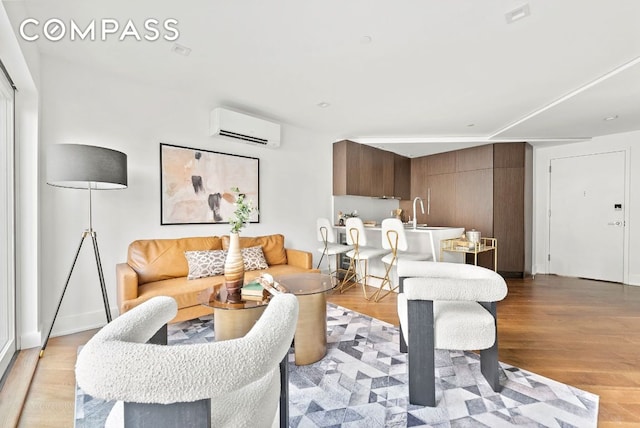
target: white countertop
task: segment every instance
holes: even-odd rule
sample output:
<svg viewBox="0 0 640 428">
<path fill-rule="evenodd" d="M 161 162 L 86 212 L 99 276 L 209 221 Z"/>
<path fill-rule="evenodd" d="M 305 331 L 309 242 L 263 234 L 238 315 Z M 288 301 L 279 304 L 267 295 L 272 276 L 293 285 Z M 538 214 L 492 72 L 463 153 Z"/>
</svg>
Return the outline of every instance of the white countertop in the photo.
<svg viewBox="0 0 640 428">
<path fill-rule="evenodd" d="M 441 227 L 423 226 L 419 226 L 415 229 L 409 226 L 405 227 L 405 232 L 412 233 L 420 233 L 436 231 L 442 231 L 454 229 L 462 229 L 462 232 L 460 234 L 464 233 L 464 228 L 452 227 Z M 375 226 L 365 226 L 365 230 L 379 231 L 383 230 L 379 224 Z M 341 226 L 335 225 L 334 228 L 337 229 L 344 230 L 346 226 Z"/>
<path fill-rule="evenodd" d="M 446 239 L 457 238 L 464 234 L 465 229 L 461 227 L 442 227 L 418 226 L 417 230 L 410 227 L 405 227 L 406 238 L 409 252 L 429 254 L 433 254 L 433 259 L 437 261 L 451 261 L 459 262 L 457 255 L 443 254 L 444 259 L 440 260 L 440 242 Z M 375 226 L 365 226 L 365 230 L 367 237 L 367 245 L 382 249 L 382 229 L 380 225 Z M 335 226 L 336 231 L 340 233 L 346 233 L 345 226 Z"/>
</svg>

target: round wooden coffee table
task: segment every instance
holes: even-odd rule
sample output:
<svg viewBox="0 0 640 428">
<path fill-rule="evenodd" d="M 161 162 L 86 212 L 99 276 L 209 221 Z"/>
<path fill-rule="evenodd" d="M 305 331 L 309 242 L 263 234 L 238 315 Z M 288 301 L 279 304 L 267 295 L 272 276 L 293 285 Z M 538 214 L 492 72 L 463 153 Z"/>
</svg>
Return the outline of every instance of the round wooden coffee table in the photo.
<svg viewBox="0 0 640 428">
<path fill-rule="evenodd" d="M 260 317 L 268 304 L 268 299 L 260 301 L 248 300 L 242 300 L 238 302 L 232 302 L 228 300 L 226 288 L 222 284 L 204 290 L 198 294 L 198 302 L 203 305 L 213 308 L 214 322 L 214 330 L 215 340 L 219 341 L 233 339 L 244 336 L 253 326 Z"/>
<path fill-rule="evenodd" d="M 322 359 L 326 354 L 327 349 L 326 292 L 336 287 L 337 281 L 333 276 L 317 273 L 300 273 L 283 275 L 273 278 L 291 293 L 297 296 L 299 304 L 299 313 L 296 331 L 294 338 L 294 352 L 296 365 L 305 365 L 314 363 Z M 221 284 L 202 291 L 198 296 L 199 303 L 211 307 L 214 315 L 214 332 L 216 341 L 232 339 L 244 336 L 250 330 L 261 315 L 268 304 L 268 299 L 260 301 L 248 300 L 242 300 L 238 302 L 230 302 L 227 298 L 226 288 Z"/>
<path fill-rule="evenodd" d="M 332 290 L 337 284 L 336 278 L 328 275 L 316 273 L 301 273 L 277 276 L 275 279 L 291 293 L 297 296 L 299 303 L 299 313 L 296 331 L 294 338 L 294 352 L 296 365 L 305 365 L 314 363 L 320 360 L 326 355 L 327 347 L 326 292 Z"/>
</svg>

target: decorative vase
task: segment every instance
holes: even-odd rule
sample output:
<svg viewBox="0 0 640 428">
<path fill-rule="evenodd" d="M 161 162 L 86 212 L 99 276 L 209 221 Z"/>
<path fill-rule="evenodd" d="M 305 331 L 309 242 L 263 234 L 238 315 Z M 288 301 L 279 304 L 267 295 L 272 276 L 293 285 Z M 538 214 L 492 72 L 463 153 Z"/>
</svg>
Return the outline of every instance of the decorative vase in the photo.
<svg viewBox="0 0 640 428">
<path fill-rule="evenodd" d="M 244 280 L 244 263 L 239 242 L 239 233 L 230 233 L 230 240 L 224 265 L 224 273 L 225 285 L 227 292 L 229 301 L 237 301 L 241 300 L 241 290 Z"/>
</svg>

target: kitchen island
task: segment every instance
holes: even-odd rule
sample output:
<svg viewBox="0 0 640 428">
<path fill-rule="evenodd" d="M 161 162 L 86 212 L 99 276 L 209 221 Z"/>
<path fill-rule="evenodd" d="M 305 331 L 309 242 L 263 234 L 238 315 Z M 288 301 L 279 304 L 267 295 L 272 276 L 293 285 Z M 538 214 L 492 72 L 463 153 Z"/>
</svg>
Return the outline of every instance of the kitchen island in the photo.
<svg viewBox="0 0 640 428">
<path fill-rule="evenodd" d="M 423 253 L 426 257 L 436 261 L 440 261 L 460 263 L 464 263 L 464 258 L 462 254 L 452 253 L 444 253 L 440 259 L 440 241 L 448 239 L 457 238 L 464 234 L 465 229 L 461 227 L 441 227 L 419 226 L 415 229 L 408 225 L 405 229 L 408 247 L 408 252 L 415 253 Z M 366 238 L 368 247 L 382 248 L 382 228 L 378 225 L 374 226 L 365 226 Z M 383 276 L 386 269 L 380 258 L 369 260 L 369 273 L 372 275 Z M 339 237 L 339 242 L 346 242 L 346 231 L 344 226 L 334 226 Z M 380 280 L 376 278 L 368 278 L 367 285 L 379 287 Z M 397 273 L 395 267 L 393 270 L 394 280 L 394 284 L 397 284 Z"/>
</svg>

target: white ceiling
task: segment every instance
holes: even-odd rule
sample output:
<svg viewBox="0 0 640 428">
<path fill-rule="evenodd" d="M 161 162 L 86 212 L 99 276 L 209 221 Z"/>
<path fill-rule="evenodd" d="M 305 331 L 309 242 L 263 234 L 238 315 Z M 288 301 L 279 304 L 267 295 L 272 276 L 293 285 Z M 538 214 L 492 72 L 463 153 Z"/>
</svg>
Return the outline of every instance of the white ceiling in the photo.
<svg viewBox="0 0 640 428">
<path fill-rule="evenodd" d="M 103 41 L 49 41 L 42 37 L 36 43 L 41 53 L 92 66 L 141 82 L 200 94 L 211 107 L 223 105 L 282 122 L 328 134 L 337 140 L 347 138 L 385 148 L 411 157 L 494 141 L 530 141 L 534 144 L 554 144 L 640 129 L 640 0 L 457 0 L 437 1 L 415 0 L 237 0 L 233 1 L 109 0 L 14 0 L 2 2 L 17 28 L 24 17 L 34 17 L 42 23 L 53 17 L 86 25 L 89 21 L 115 17 L 123 26 L 130 18 L 142 32 L 145 18 L 178 19 L 179 44 L 192 49 L 189 57 L 172 53 L 173 41 L 118 41 L 116 36 Z M 508 25 L 505 18 L 507 13 L 528 3 L 531 15 Z M 317 107 L 322 101 L 331 104 L 325 108 Z M 603 120 L 614 115 L 617 120 Z"/>
</svg>

